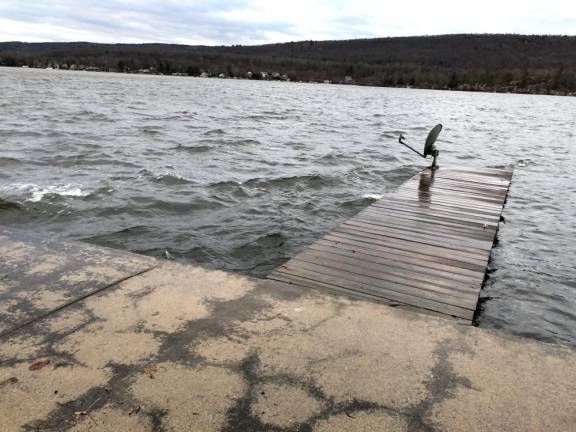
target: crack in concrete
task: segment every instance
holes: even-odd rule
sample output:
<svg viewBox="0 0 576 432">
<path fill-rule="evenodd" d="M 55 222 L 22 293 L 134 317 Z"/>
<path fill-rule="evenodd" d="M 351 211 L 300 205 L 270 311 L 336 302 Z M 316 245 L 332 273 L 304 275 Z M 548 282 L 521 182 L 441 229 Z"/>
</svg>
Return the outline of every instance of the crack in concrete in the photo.
<svg viewBox="0 0 576 432">
<path fill-rule="evenodd" d="M 12 335 L 16 332 L 24 328 L 42 320 L 64 309 L 81 302 L 90 297 L 121 283 L 133 278 L 144 274 L 158 267 L 158 264 L 141 271 L 119 279 L 102 287 L 89 292 L 48 311 L 49 312 L 42 313 L 29 320 L 22 323 L 0 334 L 0 339 Z"/>
<path fill-rule="evenodd" d="M 370 401 L 354 399 L 348 401 L 336 402 L 333 396 L 327 394 L 311 380 L 304 380 L 293 375 L 289 374 L 259 375 L 258 371 L 260 362 L 257 352 L 251 352 L 242 362 L 239 369 L 243 376 L 247 386 L 243 397 L 237 400 L 234 406 L 230 408 L 227 414 L 227 423 L 220 431 L 225 432 L 312 432 L 318 422 L 343 413 L 352 419 L 354 413 L 366 412 L 371 413 L 380 412 L 408 419 L 409 414 L 399 409 L 389 407 Z M 257 387 L 265 383 L 278 383 L 300 388 L 305 391 L 308 395 L 321 403 L 323 408 L 303 422 L 297 422 L 289 426 L 284 427 L 264 422 L 258 416 L 253 414 L 253 406 L 257 397 Z"/>
<path fill-rule="evenodd" d="M 438 430 L 435 426 L 429 423 L 427 419 L 434 407 L 438 404 L 453 397 L 457 388 L 461 386 L 469 389 L 473 388 L 471 382 L 467 378 L 460 376 L 456 373 L 450 360 L 450 354 L 453 352 L 463 352 L 472 353 L 467 348 L 461 336 L 458 340 L 448 339 L 438 343 L 434 353 L 436 361 L 431 371 L 431 377 L 426 382 L 427 397 L 416 405 L 410 408 L 407 412 L 409 419 L 407 432 L 437 432 Z"/>
</svg>

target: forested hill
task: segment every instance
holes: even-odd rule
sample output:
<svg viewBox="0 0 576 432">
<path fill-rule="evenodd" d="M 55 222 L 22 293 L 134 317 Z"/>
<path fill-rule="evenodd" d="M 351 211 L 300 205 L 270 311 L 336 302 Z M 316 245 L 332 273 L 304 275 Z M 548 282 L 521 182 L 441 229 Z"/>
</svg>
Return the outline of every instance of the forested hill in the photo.
<svg viewBox="0 0 576 432">
<path fill-rule="evenodd" d="M 0 42 L 0 65 L 9 66 L 52 67 L 109 71 L 213 76 L 261 79 L 287 79 L 299 81 L 327 81 L 382 86 L 405 86 L 425 88 L 564 94 L 576 95 L 576 37 L 561 36 L 483 35 L 462 35 L 365 39 L 338 41 L 306 41 L 255 46 L 193 46 L 157 44 L 36 43 Z"/>
</svg>

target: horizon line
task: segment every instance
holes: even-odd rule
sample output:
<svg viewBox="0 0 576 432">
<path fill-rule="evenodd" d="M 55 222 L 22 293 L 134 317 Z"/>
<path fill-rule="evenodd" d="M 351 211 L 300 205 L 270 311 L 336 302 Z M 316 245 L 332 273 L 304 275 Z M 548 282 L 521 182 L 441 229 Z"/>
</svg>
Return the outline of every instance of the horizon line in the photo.
<svg viewBox="0 0 576 432">
<path fill-rule="evenodd" d="M 202 44 L 187 44 L 164 42 L 98 42 L 85 40 L 69 41 L 40 41 L 10 40 L 0 41 L 0 44 L 12 43 L 31 44 L 73 44 L 77 43 L 107 45 L 165 45 L 189 47 L 233 47 L 244 46 L 248 47 L 274 45 L 309 42 L 343 42 L 388 39 L 428 38 L 435 38 L 457 36 L 511 36 L 534 37 L 576 38 L 576 35 L 545 33 L 450 33 L 441 33 L 437 34 L 412 35 L 402 36 L 387 36 L 335 39 L 305 39 L 282 42 L 272 42 L 252 44 L 216 44 L 212 45 Z"/>
</svg>

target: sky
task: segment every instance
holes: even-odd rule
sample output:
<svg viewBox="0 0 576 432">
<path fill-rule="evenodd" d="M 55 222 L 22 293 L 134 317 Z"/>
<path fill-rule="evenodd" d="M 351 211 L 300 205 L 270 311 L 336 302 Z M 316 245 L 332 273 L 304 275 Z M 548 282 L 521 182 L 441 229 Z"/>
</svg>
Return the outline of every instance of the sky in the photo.
<svg viewBox="0 0 576 432">
<path fill-rule="evenodd" d="M 452 0 L 416 1 L 412 0 L 380 1 L 356 0 L 136 0 L 0 0 L 0 41 L 84 41 L 110 43 L 133 43 L 150 42 L 207 45 L 257 44 L 305 40 L 323 40 L 464 33 L 576 34 L 576 0 L 484 0 L 480 1 Z"/>
</svg>

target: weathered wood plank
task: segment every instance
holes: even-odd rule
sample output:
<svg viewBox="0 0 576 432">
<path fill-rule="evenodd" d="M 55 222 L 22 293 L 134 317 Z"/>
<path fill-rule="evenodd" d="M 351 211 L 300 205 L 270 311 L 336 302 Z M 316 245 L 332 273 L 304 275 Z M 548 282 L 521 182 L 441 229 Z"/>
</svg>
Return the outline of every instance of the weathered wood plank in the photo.
<svg viewBox="0 0 576 432">
<path fill-rule="evenodd" d="M 497 227 L 494 223 L 486 224 L 488 223 L 461 224 L 458 220 L 450 221 L 443 221 L 440 219 L 433 219 L 424 214 L 420 214 L 408 212 L 373 212 L 368 209 L 359 213 L 354 219 L 361 220 L 371 221 L 372 223 L 385 225 L 390 224 L 398 226 L 412 226 L 417 227 L 422 226 L 429 230 L 433 230 L 444 231 L 452 233 L 464 233 L 472 237 L 476 236 L 480 239 L 492 239 Z"/>
<path fill-rule="evenodd" d="M 400 196 L 399 194 L 389 198 L 389 205 L 396 205 L 430 209 L 436 209 L 440 211 L 464 213 L 480 217 L 492 217 L 500 214 L 500 207 L 492 207 L 478 206 L 457 201 L 443 201 L 435 199 L 434 201 L 427 201 L 417 197 L 412 196 Z M 377 202 L 373 205 L 385 207 L 384 203 Z"/>
<path fill-rule="evenodd" d="M 450 216 L 455 218 L 462 217 L 482 220 L 489 219 L 493 219 L 497 222 L 500 212 L 497 210 L 490 210 L 471 207 L 466 207 L 461 204 L 443 203 L 438 202 L 430 203 L 424 203 L 420 201 L 404 199 L 390 199 L 387 206 L 378 202 L 374 204 L 367 209 L 379 210 L 380 209 L 395 209 L 407 211 L 420 211 L 424 210 L 428 214 L 438 213 L 442 215 Z"/>
<path fill-rule="evenodd" d="M 393 292 L 399 295 L 406 295 L 419 297 L 423 299 L 450 305 L 474 310 L 476 305 L 476 297 L 477 295 L 459 292 L 451 292 L 429 284 L 412 284 L 402 283 L 391 277 L 382 280 L 383 275 L 373 271 L 360 273 L 351 271 L 348 267 L 337 268 L 301 260 L 297 257 L 289 264 L 280 267 L 276 271 L 289 274 L 301 275 L 306 274 L 316 280 L 337 281 L 344 284 L 353 283 L 359 284 L 384 292 Z M 449 292 L 451 295 L 444 295 Z"/>
<path fill-rule="evenodd" d="M 470 248 L 462 247 L 446 240 L 429 238 L 423 236 L 398 234 L 391 232 L 388 234 L 370 233 L 362 230 L 347 226 L 341 225 L 331 233 L 340 237 L 353 238 L 360 238 L 366 242 L 378 245 L 384 245 L 393 244 L 402 249 L 419 252 L 424 251 L 433 255 L 440 255 L 456 257 L 482 263 L 484 259 L 488 259 L 488 255 L 481 250 L 474 250 Z"/>
<path fill-rule="evenodd" d="M 434 182 L 435 186 L 440 183 L 452 184 L 461 187 L 476 190 L 490 192 L 490 193 L 495 192 L 501 193 L 502 192 L 505 194 L 507 190 L 506 183 L 501 181 L 495 181 L 491 183 L 490 182 L 476 180 L 469 177 L 447 176 L 440 176 L 435 177 Z M 482 179 L 485 180 L 484 176 Z"/>
<path fill-rule="evenodd" d="M 431 202 L 432 199 L 442 201 L 440 200 L 455 202 L 459 202 L 464 205 L 476 206 L 478 207 L 483 206 L 489 208 L 498 208 L 499 198 L 495 198 L 462 192 L 455 190 L 447 189 L 440 187 L 435 188 L 433 193 L 416 188 L 406 187 L 400 188 L 396 194 L 396 196 L 414 197 L 416 195 L 420 199 L 425 202 L 427 197 Z"/>
<path fill-rule="evenodd" d="M 378 247 L 373 247 L 360 243 L 349 242 L 338 239 L 338 241 L 327 239 L 326 237 L 317 241 L 313 246 L 330 247 L 335 249 L 369 257 L 381 257 L 403 263 L 407 263 L 420 266 L 423 268 L 435 269 L 449 271 L 456 276 L 458 276 L 483 277 L 483 267 L 473 265 L 451 260 L 441 257 L 436 257 L 420 256 L 419 254 L 407 252 L 390 248 Z"/>
<path fill-rule="evenodd" d="M 379 219 L 362 216 L 363 217 L 357 217 L 344 224 L 357 225 L 377 230 L 384 230 L 391 229 L 414 232 L 415 233 L 433 234 L 442 237 L 458 240 L 468 240 L 476 242 L 488 243 L 488 249 L 492 246 L 492 233 L 486 231 L 478 228 L 447 227 L 442 225 L 438 225 L 431 222 L 425 221 L 406 220 L 387 217 Z"/>
<path fill-rule="evenodd" d="M 374 234 L 375 238 L 382 237 L 389 237 L 409 240 L 434 245 L 438 245 L 452 249 L 461 251 L 475 253 L 476 249 L 491 250 L 492 242 L 483 241 L 467 236 L 444 235 L 442 232 L 432 232 L 425 230 L 412 229 L 384 226 L 378 226 L 366 223 L 354 219 L 346 222 L 338 228 L 344 228 Z"/>
<path fill-rule="evenodd" d="M 379 252 L 388 252 L 415 258 L 425 261 L 432 261 L 483 273 L 485 269 L 485 263 L 480 260 L 472 260 L 457 255 L 451 256 L 430 252 L 424 248 L 418 248 L 417 250 L 413 247 L 402 247 L 402 244 L 397 244 L 392 242 L 377 244 L 371 242 L 367 242 L 360 238 L 354 236 L 348 237 L 340 235 L 337 233 L 330 233 L 323 238 L 323 240 L 335 241 L 338 245 L 345 244 L 356 247 L 358 249 L 366 249 Z"/>
<path fill-rule="evenodd" d="M 508 170 L 488 168 L 478 169 L 479 168 L 461 167 L 452 167 L 444 171 L 445 172 L 460 173 L 468 175 L 475 175 L 485 177 L 491 177 L 504 179 L 510 181 L 512 180 L 513 170 Z"/>
<path fill-rule="evenodd" d="M 331 276 L 319 275 L 313 271 L 301 269 L 294 269 L 294 273 L 286 273 L 278 269 L 269 277 L 275 280 L 280 272 L 285 277 L 293 276 L 311 279 L 312 281 L 324 283 L 342 289 L 376 295 L 388 300 L 410 305 L 441 312 L 446 314 L 472 320 L 474 310 L 443 303 L 428 299 L 419 295 L 411 295 L 402 291 L 385 290 L 371 285 L 356 281 L 345 279 L 335 276 Z"/>
<path fill-rule="evenodd" d="M 330 256 L 342 256 L 344 259 L 349 258 L 364 262 L 410 270 L 416 273 L 420 273 L 425 277 L 435 277 L 449 281 L 456 281 L 463 282 L 474 285 L 483 275 L 479 272 L 467 272 L 454 266 L 438 264 L 433 262 L 424 262 L 401 255 L 380 253 L 374 254 L 367 250 L 359 250 L 347 248 L 345 245 L 336 245 L 332 242 L 318 241 L 308 247 L 308 250 L 320 254 L 324 253 Z"/>
<path fill-rule="evenodd" d="M 434 184 L 434 188 L 439 188 L 452 189 L 464 193 L 478 195 L 484 195 L 492 198 L 496 197 L 498 198 L 507 193 L 507 189 L 499 186 L 486 186 L 484 187 L 473 184 L 451 179 L 442 178 L 440 179 L 435 179 Z M 413 181 L 404 185 L 403 188 L 420 187 L 420 181 Z"/>
<path fill-rule="evenodd" d="M 409 269 L 398 267 L 383 263 L 379 264 L 372 262 L 367 262 L 354 257 L 347 257 L 340 255 L 310 249 L 294 258 L 294 262 L 300 260 L 318 264 L 324 266 L 345 269 L 350 272 L 371 275 L 372 274 L 381 279 L 386 280 L 390 280 L 418 287 L 422 285 L 426 289 L 434 290 L 438 288 L 442 290 L 449 290 L 453 289 L 461 293 L 473 294 L 477 292 L 477 287 L 478 279 L 473 282 L 464 282 L 445 279 L 433 274 L 428 274 Z M 431 288 L 426 288 L 429 284 Z"/>
<path fill-rule="evenodd" d="M 498 226 L 499 216 L 490 218 L 483 218 L 467 216 L 449 212 L 437 211 L 433 209 L 428 210 L 425 208 L 411 208 L 409 207 L 403 208 L 396 206 L 388 208 L 372 206 L 362 211 L 362 214 L 368 214 L 377 217 L 389 216 L 390 217 L 395 217 L 399 219 L 410 216 L 432 221 L 443 221 L 447 223 L 460 225 L 469 228 L 477 228 L 492 227 L 494 230 Z"/>
<path fill-rule="evenodd" d="M 478 185 L 496 187 L 507 189 L 509 181 L 499 178 L 493 178 L 485 176 L 462 174 L 464 173 L 448 172 L 449 173 L 443 172 L 445 173 L 440 173 L 434 178 L 447 179 Z"/>
</svg>

